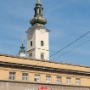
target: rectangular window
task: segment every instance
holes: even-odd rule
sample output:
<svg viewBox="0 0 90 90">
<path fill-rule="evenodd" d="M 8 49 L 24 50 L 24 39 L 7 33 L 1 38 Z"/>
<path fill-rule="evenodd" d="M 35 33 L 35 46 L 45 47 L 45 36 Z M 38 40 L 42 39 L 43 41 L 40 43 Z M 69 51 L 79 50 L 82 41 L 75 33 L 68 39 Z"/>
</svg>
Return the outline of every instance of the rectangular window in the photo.
<svg viewBox="0 0 90 90">
<path fill-rule="evenodd" d="M 50 83 L 51 81 L 51 76 L 50 75 L 46 75 L 46 82 Z"/>
<path fill-rule="evenodd" d="M 62 81 L 61 77 L 57 76 L 57 83 L 60 83 L 60 85 Z"/>
<path fill-rule="evenodd" d="M 66 78 L 66 83 L 69 84 L 71 84 L 71 78 L 69 77 Z"/>
<path fill-rule="evenodd" d="M 24 81 L 28 81 L 28 74 L 26 73 L 22 73 L 22 80 Z"/>
<path fill-rule="evenodd" d="M 9 72 L 9 80 L 15 80 L 16 72 Z"/>
<path fill-rule="evenodd" d="M 30 45 L 31 47 L 33 44 L 31 40 Z"/>
<path fill-rule="evenodd" d="M 41 58 L 43 61 L 44 57 L 44 53 L 41 53 Z"/>
<path fill-rule="evenodd" d="M 79 85 L 80 85 L 80 78 L 76 78 L 76 84 Z"/>
<path fill-rule="evenodd" d="M 34 81 L 36 82 L 40 82 L 40 75 L 39 74 L 35 74 Z"/>
<path fill-rule="evenodd" d="M 41 41 L 41 46 L 44 46 L 44 41 Z"/>
</svg>

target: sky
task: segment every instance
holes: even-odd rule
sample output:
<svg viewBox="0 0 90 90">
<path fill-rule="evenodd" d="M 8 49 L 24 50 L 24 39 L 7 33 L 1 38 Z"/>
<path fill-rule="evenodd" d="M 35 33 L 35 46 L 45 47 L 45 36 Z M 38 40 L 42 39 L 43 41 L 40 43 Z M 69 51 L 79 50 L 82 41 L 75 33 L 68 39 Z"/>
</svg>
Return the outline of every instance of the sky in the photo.
<svg viewBox="0 0 90 90">
<path fill-rule="evenodd" d="M 50 55 L 51 55 L 61 49 L 68 45 L 68 44 L 72 42 L 89 31 L 90 31 L 90 0 L 41 0 L 44 10 L 43 11 L 43 17 L 47 19 L 47 25 L 44 26 L 51 31 L 49 35 L 49 39 Z M 0 0 L 0 53 L 3 54 L 7 54 L 16 56 L 18 54 L 20 47 L 22 43 L 22 37 L 24 37 L 24 44 L 27 51 L 27 36 L 26 32 L 31 25 L 30 25 L 29 21 L 34 17 L 34 10 L 35 4 L 37 0 Z M 89 40 L 90 40 L 90 33 L 76 42 L 52 57 L 51 56 L 50 60 L 72 64 L 82 65 L 86 66 L 90 66 L 90 42 L 86 43 L 78 48 L 77 48 L 70 52 L 62 56 L 61 55 Z M 62 57 L 59 57 L 60 56 Z M 58 57 L 60 58 L 57 58 Z"/>
</svg>

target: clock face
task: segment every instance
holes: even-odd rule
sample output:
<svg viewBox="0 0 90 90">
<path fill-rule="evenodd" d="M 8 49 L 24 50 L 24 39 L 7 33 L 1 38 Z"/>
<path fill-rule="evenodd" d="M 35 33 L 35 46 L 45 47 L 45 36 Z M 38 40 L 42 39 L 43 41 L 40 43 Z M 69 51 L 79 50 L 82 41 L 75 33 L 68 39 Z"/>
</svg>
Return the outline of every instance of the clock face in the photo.
<svg viewBox="0 0 90 90">
<path fill-rule="evenodd" d="M 44 32 L 44 29 L 40 29 L 41 34 L 44 34 L 45 30 Z"/>
</svg>

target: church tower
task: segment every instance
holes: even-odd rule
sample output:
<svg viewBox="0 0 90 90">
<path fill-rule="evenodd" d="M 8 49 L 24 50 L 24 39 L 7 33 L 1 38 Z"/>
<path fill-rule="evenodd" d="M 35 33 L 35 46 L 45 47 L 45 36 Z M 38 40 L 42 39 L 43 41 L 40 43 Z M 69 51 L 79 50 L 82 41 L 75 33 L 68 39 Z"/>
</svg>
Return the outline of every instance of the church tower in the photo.
<svg viewBox="0 0 90 90">
<path fill-rule="evenodd" d="M 27 37 L 28 51 L 28 57 L 33 59 L 48 60 L 49 60 L 49 32 L 51 31 L 45 28 L 47 27 L 43 26 L 47 23 L 46 19 L 43 18 L 43 10 L 42 5 L 40 1 L 41 0 L 37 0 L 37 2 L 35 8 L 34 7 L 35 13 L 34 18 L 31 20 L 30 21 L 31 26 L 28 30 L 27 33 Z"/>
</svg>

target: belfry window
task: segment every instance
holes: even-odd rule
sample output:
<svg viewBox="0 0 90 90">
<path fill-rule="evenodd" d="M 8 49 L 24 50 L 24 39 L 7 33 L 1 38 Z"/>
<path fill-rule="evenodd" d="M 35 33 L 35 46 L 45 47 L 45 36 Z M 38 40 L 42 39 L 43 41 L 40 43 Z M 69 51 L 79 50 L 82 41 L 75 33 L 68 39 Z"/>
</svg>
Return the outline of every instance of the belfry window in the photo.
<svg viewBox="0 0 90 90">
<path fill-rule="evenodd" d="M 41 46 L 44 46 L 44 41 L 41 41 Z"/>
<path fill-rule="evenodd" d="M 29 57 L 32 58 L 32 53 L 31 54 L 30 52 Z"/>
<path fill-rule="evenodd" d="M 44 53 L 41 53 L 41 59 L 44 59 Z"/>
<path fill-rule="evenodd" d="M 31 40 L 30 45 L 31 47 L 33 44 Z"/>
<path fill-rule="evenodd" d="M 39 13 L 41 14 L 41 9 L 39 9 Z"/>
</svg>

